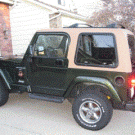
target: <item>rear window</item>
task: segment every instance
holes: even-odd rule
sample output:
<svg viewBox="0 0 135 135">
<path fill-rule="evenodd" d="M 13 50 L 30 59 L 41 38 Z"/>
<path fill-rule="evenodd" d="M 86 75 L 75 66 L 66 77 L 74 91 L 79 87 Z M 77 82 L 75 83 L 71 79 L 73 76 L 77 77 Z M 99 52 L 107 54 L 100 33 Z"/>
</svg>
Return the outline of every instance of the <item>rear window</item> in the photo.
<svg viewBox="0 0 135 135">
<path fill-rule="evenodd" d="M 135 40 L 133 35 L 128 35 L 128 42 L 130 50 L 130 53 L 131 57 L 135 57 L 133 56 L 134 54 L 134 48 L 135 50 L 134 45 Z"/>
<path fill-rule="evenodd" d="M 135 45 L 134 47 L 135 43 L 135 39 L 133 35 L 128 35 L 128 41 L 130 52 L 131 61 L 132 65 L 132 69 L 135 69 Z"/>
</svg>

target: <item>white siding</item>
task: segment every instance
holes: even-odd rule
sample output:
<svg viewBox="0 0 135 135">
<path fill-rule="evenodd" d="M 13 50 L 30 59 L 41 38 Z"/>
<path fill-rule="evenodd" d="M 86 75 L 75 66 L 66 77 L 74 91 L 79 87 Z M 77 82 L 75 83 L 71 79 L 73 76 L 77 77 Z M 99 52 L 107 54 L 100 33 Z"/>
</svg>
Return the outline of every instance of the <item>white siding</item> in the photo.
<svg viewBox="0 0 135 135">
<path fill-rule="evenodd" d="M 86 23 L 86 21 L 82 21 L 78 19 L 67 17 L 69 16 L 63 16 L 62 19 L 62 27 L 66 27 L 76 23 Z"/>
<path fill-rule="evenodd" d="M 68 11 L 72 10 L 73 7 L 74 9 L 73 3 L 74 5 L 73 0 L 61 0 L 63 4 L 64 3 L 66 4 L 64 5 L 60 5 L 58 4 L 58 0 L 39 0 L 41 1 L 49 4 L 63 9 L 70 10 Z"/>
<path fill-rule="evenodd" d="M 13 54 L 21 54 L 25 53 L 26 50 L 28 45 L 30 42 L 34 34 L 37 30 L 42 29 L 49 28 L 49 15 L 50 11 L 37 5 L 24 1 L 20 2 L 22 3 L 18 3 L 18 5 L 13 7 L 10 12 L 11 24 L 12 43 L 13 47 Z"/>
</svg>

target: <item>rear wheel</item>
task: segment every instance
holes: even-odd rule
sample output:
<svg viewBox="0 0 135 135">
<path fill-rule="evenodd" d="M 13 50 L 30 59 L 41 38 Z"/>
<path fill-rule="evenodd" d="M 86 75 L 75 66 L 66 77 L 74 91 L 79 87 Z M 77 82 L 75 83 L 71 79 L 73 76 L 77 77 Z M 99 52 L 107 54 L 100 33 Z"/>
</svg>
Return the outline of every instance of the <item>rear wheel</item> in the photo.
<svg viewBox="0 0 135 135">
<path fill-rule="evenodd" d="M 8 91 L 5 87 L 2 80 L 0 80 L 0 106 L 4 105 L 8 100 L 9 96 L 9 92 Z"/>
<path fill-rule="evenodd" d="M 84 128 L 91 130 L 99 130 L 103 128 L 108 124 L 111 119 L 113 111 L 112 106 L 110 102 L 106 97 L 106 96 L 99 92 L 95 92 L 93 91 L 91 92 L 87 92 L 83 93 L 75 99 L 74 104 L 73 102 L 73 107 L 72 109 L 73 115 L 77 123 Z"/>
</svg>

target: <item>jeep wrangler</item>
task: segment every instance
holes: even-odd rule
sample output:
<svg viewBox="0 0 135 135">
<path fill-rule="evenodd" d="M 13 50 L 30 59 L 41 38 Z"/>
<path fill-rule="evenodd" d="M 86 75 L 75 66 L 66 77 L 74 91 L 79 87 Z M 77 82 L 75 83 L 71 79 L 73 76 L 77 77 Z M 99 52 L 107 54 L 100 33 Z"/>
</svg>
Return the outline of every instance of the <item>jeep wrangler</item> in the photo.
<svg viewBox="0 0 135 135">
<path fill-rule="evenodd" d="M 76 24 L 66 28 L 49 29 L 38 31 L 33 37 L 23 58 L 11 57 L 10 58 L 4 57 L 0 58 L 0 106 L 4 105 L 7 101 L 9 97 L 9 93 L 18 93 L 28 92 L 30 98 L 38 99 L 60 103 L 67 99 L 72 103 L 72 110 L 73 116 L 77 123 L 85 129 L 94 130 L 99 130 L 105 127 L 111 119 L 113 113 L 113 109 L 117 109 L 135 111 L 135 72 L 134 38 L 134 34 L 128 30 L 116 27 L 116 25 L 110 25 L 106 27 L 80 27 Z"/>
</svg>

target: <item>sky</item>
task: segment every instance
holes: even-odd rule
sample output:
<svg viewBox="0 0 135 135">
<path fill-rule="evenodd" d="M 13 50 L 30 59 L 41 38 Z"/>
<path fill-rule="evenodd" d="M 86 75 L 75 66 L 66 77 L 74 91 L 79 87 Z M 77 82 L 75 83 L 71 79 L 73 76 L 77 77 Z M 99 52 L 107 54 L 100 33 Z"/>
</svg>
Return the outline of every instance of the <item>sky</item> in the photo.
<svg viewBox="0 0 135 135">
<path fill-rule="evenodd" d="M 102 8 L 102 2 L 99 0 L 73 0 L 73 2 L 74 2 L 77 9 L 78 9 L 78 13 L 84 15 L 85 16 L 89 16 L 87 17 L 91 16 L 94 11 L 97 11 Z"/>
</svg>

